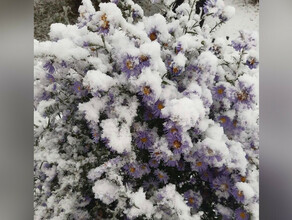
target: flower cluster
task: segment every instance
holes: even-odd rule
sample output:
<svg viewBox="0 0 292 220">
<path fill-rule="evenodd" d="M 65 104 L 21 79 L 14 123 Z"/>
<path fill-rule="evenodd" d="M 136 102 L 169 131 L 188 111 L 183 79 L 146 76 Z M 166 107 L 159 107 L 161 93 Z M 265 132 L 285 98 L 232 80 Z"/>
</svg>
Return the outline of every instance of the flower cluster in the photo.
<svg viewBox="0 0 292 220">
<path fill-rule="evenodd" d="M 203 18 L 196 14 L 194 1 L 185 1 L 173 11 L 174 0 L 149 1 L 152 5 L 158 4 L 162 14 L 145 16 L 142 8 L 132 0 L 101 3 L 97 12 L 89 0 L 84 0 L 79 9 L 80 15 L 77 25 L 52 24 L 50 34 L 51 41 L 41 42 L 35 40 L 35 96 L 34 100 L 35 114 L 35 195 L 35 219 L 220 219 L 258 219 L 258 145 L 258 63 L 256 34 L 244 31 L 233 41 L 217 38 L 212 30 L 213 18 L 224 22 L 228 20 L 234 9 L 224 4 L 223 0 L 208 0 L 202 8 L 205 13 Z M 202 26 L 198 25 L 202 19 L 206 19 Z"/>
</svg>

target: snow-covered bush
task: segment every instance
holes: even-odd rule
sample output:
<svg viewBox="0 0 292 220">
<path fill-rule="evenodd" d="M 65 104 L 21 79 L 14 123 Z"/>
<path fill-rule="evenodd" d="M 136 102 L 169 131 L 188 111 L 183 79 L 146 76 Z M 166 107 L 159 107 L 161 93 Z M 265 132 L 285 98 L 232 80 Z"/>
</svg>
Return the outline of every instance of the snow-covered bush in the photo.
<svg viewBox="0 0 292 220">
<path fill-rule="evenodd" d="M 186 0 L 173 11 L 174 0 L 153 1 L 162 13 L 146 17 L 141 7 L 130 0 L 101 3 L 97 12 L 89 0 L 83 0 L 83 5 L 79 7 L 80 16 L 76 25 L 52 24 L 50 32 L 51 41 L 40 42 L 35 39 L 35 72 L 34 76 L 35 138 L 34 170 L 35 174 L 35 219 L 163 219 L 168 220 L 209 219 L 258 219 L 258 67 L 257 34 L 241 30 L 237 39 L 230 40 L 216 37 L 213 30 L 230 19 L 235 9 L 225 5 L 223 0 L 207 0 L 200 15 L 195 13 L 196 1 Z M 202 18 L 205 22 L 200 26 Z"/>
</svg>

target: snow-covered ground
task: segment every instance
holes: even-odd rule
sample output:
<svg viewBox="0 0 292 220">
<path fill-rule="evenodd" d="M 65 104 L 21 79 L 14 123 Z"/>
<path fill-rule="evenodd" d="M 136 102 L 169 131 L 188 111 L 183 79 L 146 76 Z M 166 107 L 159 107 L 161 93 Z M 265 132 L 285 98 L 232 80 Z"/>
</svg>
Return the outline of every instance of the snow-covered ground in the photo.
<svg viewBox="0 0 292 220">
<path fill-rule="evenodd" d="M 259 5 L 246 4 L 244 0 L 225 0 L 225 5 L 229 5 L 235 7 L 235 15 L 228 21 L 224 24 L 216 31 L 216 35 L 219 36 L 223 37 L 228 36 L 232 39 L 236 38 L 238 35 L 238 31 L 243 29 L 251 31 L 258 31 L 259 29 Z"/>
</svg>

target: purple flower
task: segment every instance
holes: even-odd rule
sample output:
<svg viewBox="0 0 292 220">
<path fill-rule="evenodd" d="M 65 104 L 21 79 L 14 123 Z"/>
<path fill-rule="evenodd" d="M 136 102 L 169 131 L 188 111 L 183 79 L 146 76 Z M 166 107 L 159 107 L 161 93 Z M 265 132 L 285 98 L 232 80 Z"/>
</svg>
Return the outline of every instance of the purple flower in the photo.
<svg viewBox="0 0 292 220">
<path fill-rule="evenodd" d="M 184 149 L 188 147 L 187 142 L 182 142 L 180 138 L 175 138 L 175 139 L 169 142 L 170 146 L 173 150 L 173 153 L 176 154 L 180 154 L 183 150 Z"/>
<path fill-rule="evenodd" d="M 159 181 L 164 183 L 165 185 L 167 183 L 169 178 L 167 174 L 164 172 L 158 169 L 154 171 L 154 173 L 157 177 Z"/>
<path fill-rule="evenodd" d="M 148 150 L 151 152 L 151 157 L 158 161 L 160 161 L 163 157 L 164 159 L 164 155 L 162 151 L 158 148 L 153 148 Z"/>
<path fill-rule="evenodd" d="M 55 68 L 52 63 L 53 62 L 49 61 L 48 62 L 47 61 L 43 67 L 44 68 L 51 74 L 53 74 L 55 72 Z"/>
<path fill-rule="evenodd" d="M 46 100 L 46 101 L 51 98 L 50 92 L 49 94 L 47 91 L 44 91 L 41 97 L 40 96 L 40 100 Z"/>
<path fill-rule="evenodd" d="M 214 189 L 219 190 L 223 192 L 229 192 L 231 189 L 231 184 L 230 180 L 228 176 L 218 176 L 220 177 L 215 178 L 212 183 L 213 184 L 211 184 Z"/>
<path fill-rule="evenodd" d="M 150 66 L 150 60 L 149 56 L 145 55 L 141 55 L 139 58 L 139 64 L 141 68 L 148 67 Z"/>
<path fill-rule="evenodd" d="M 158 31 L 154 28 L 152 28 L 150 32 L 149 31 L 148 35 L 151 41 L 155 41 L 158 37 Z"/>
<path fill-rule="evenodd" d="M 178 162 L 180 158 L 180 155 L 179 154 L 176 154 L 166 157 L 164 161 L 165 161 L 167 166 L 173 167 L 177 166 Z"/>
<path fill-rule="evenodd" d="M 213 181 L 214 177 L 213 171 L 212 173 L 210 169 L 206 169 L 206 170 L 199 171 L 200 176 L 202 180 L 207 181 L 211 183 Z"/>
<path fill-rule="evenodd" d="M 185 162 L 183 160 L 179 160 L 176 166 L 178 167 L 176 168 L 180 171 L 184 171 L 185 169 Z"/>
<path fill-rule="evenodd" d="M 141 71 L 139 65 L 138 66 L 138 61 L 137 57 L 134 57 L 130 55 L 127 55 L 124 59 L 122 63 L 122 72 L 126 73 L 127 78 L 130 78 L 132 76 L 137 76 L 139 75 Z"/>
<path fill-rule="evenodd" d="M 140 168 L 142 175 L 149 174 L 151 170 L 149 166 L 147 165 L 149 164 L 144 163 L 140 165 Z"/>
<path fill-rule="evenodd" d="M 153 141 L 151 136 L 149 132 L 145 131 L 139 131 L 137 134 L 136 143 L 137 147 L 141 149 L 147 149 L 153 145 Z"/>
<path fill-rule="evenodd" d="M 233 47 L 236 51 L 245 50 L 250 50 L 251 48 L 256 46 L 256 41 L 255 37 L 251 33 L 244 31 L 240 31 L 240 36 L 236 39 L 231 42 Z"/>
<path fill-rule="evenodd" d="M 247 64 L 250 69 L 254 69 L 257 68 L 257 67 L 259 63 L 257 59 L 255 57 L 249 56 L 246 61 L 246 66 Z"/>
<path fill-rule="evenodd" d="M 109 24 L 109 20 L 108 22 L 106 14 L 103 14 L 100 19 L 100 21 L 99 32 L 103 34 L 108 34 L 110 25 Z"/>
<path fill-rule="evenodd" d="M 161 112 L 161 111 L 165 106 L 164 107 L 164 102 L 160 100 L 157 100 L 155 104 L 154 103 L 153 114 L 156 118 L 157 117 L 162 118 L 163 116 Z"/>
<path fill-rule="evenodd" d="M 181 126 L 177 125 L 176 123 L 169 120 L 164 126 L 164 131 L 166 134 L 166 139 L 167 137 L 168 141 L 171 141 L 177 138 L 181 138 L 182 129 Z"/>
<path fill-rule="evenodd" d="M 241 191 L 236 187 L 234 187 L 231 192 L 231 193 L 236 200 L 241 203 L 243 203 L 245 199 L 245 197 L 242 191 Z"/>
<path fill-rule="evenodd" d="M 154 159 L 150 159 L 149 162 L 150 167 L 157 168 L 158 167 L 160 162 L 158 160 Z"/>
<path fill-rule="evenodd" d="M 229 117 L 225 115 L 222 115 L 218 117 L 217 120 L 224 129 L 226 129 L 230 128 L 231 125 L 231 121 Z"/>
<path fill-rule="evenodd" d="M 151 178 L 149 180 L 145 181 L 143 181 L 143 188 L 146 190 L 148 190 L 152 188 L 156 188 L 158 187 L 158 183 L 155 179 Z"/>
<path fill-rule="evenodd" d="M 93 140 L 94 143 L 98 143 L 100 138 L 100 133 L 98 128 L 93 128 L 91 131 L 92 136 Z"/>
<path fill-rule="evenodd" d="M 142 174 L 140 168 L 137 164 L 133 163 L 129 163 L 131 164 L 126 164 L 124 167 L 124 168 L 130 176 L 134 177 L 135 178 L 141 178 Z"/>
<path fill-rule="evenodd" d="M 247 220 L 249 219 L 249 215 L 246 211 L 241 208 L 239 208 L 235 210 L 235 220 Z"/>
<path fill-rule="evenodd" d="M 183 69 L 184 68 L 177 65 L 173 62 L 172 63 L 170 67 L 170 71 L 172 75 L 177 76 L 181 74 Z"/>
<path fill-rule="evenodd" d="M 202 198 L 200 194 L 195 192 L 191 190 L 188 190 L 188 191 L 184 193 L 184 197 L 187 202 L 187 205 L 195 209 L 197 209 L 201 206 L 202 202 Z"/>
<path fill-rule="evenodd" d="M 147 121 L 155 119 L 154 118 L 154 114 L 153 116 L 152 110 L 146 107 L 145 106 L 144 119 Z"/>
<path fill-rule="evenodd" d="M 82 86 L 81 82 L 75 81 L 77 82 L 74 82 L 73 88 L 75 92 L 75 93 L 80 94 L 81 94 L 83 90 L 82 91 Z"/>
<path fill-rule="evenodd" d="M 154 101 L 154 95 L 153 91 L 150 86 L 144 85 L 143 87 L 142 85 L 140 92 L 138 94 L 142 96 L 142 101 L 145 103 L 149 102 Z"/>
<path fill-rule="evenodd" d="M 253 85 L 246 85 L 242 82 L 240 80 L 238 84 L 239 86 L 239 87 L 237 91 L 234 91 L 234 95 L 233 99 L 235 103 L 234 104 L 234 108 L 238 110 L 240 107 L 241 106 L 244 108 L 252 108 L 252 105 L 257 102 L 255 100 L 255 96 L 253 93 Z"/>
<path fill-rule="evenodd" d="M 53 75 L 51 74 L 47 74 L 46 77 L 51 83 L 55 82 L 55 79 Z"/>
<path fill-rule="evenodd" d="M 213 98 L 216 100 L 222 100 L 226 95 L 226 87 L 222 85 L 220 85 L 215 87 L 214 87 L 212 91 Z"/>
<path fill-rule="evenodd" d="M 176 47 L 175 48 L 175 53 L 178 54 L 179 52 L 183 52 L 183 49 L 181 43 L 178 43 Z"/>
<path fill-rule="evenodd" d="M 117 4 L 119 3 L 119 0 L 111 0 L 112 3 Z"/>
<path fill-rule="evenodd" d="M 201 158 L 197 156 L 197 153 L 195 153 L 192 157 L 194 158 L 193 162 L 191 164 L 191 169 L 194 171 L 201 172 L 205 171 L 208 167 L 207 163 Z"/>
</svg>

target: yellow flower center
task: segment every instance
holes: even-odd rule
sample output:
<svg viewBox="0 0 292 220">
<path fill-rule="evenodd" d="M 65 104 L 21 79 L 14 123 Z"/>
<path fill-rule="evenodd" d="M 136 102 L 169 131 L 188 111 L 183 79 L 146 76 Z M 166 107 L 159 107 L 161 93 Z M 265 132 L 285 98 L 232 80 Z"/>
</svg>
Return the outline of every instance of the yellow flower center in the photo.
<svg viewBox="0 0 292 220">
<path fill-rule="evenodd" d="M 220 120 L 222 124 L 226 123 L 226 118 L 225 117 L 221 117 Z"/>
<path fill-rule="evenodd" d="M 165 178 L 164 177 L 164 175 L 160 173 L 159 172 L 158 177 L 161 179 Z"/>
<path fill-rule="evenodd" d="M 143 88 L 143 93 L 148 96 L 151 92 L 151 91 L 150 87 L 146 86 Z"/>
<path fill-rule="evenodd" d="M 131 167 L 130 170 L 131 173 L 134 173 L 136 169 L 133 167 Z"/>
<path fill-rule="evenodd" d="M 218 94 L 222 94 L 224 91 L 224 89 L 220 88 L 217 90 Z"/>
<path fill-rule="evenodd" d="M 153 41 L 157 39 L 157 34 L 154 32 L 152 32 L 149 36 L 152 42 Z"/>
<path fill-rule="evenodd" d="M 176 67 L 173 68 L 173 72 L 174 74 L 178 73 L 179 69 Z"/>
<path fill-rule="evenodd" d="M 239 101 L 243 101 L 247 100 L 248 96 L 248 93 L 245 91 L 244 91 L 240 93 L 237 93 L 237 97 Z"/>
<path fill-rule="evenodd" d="M 174 127 L 172 127 L 170 131 L 172 132 L 170 133 L 176 133 L 178 130 Z"/>
<path fill-rule="evenodd" d="M 192 197 L 188 199 L 189 204 L 193 205 L 195 201 L 194 198 L 192 198 Z"/>
<path fill-rule="evenodd" d="M 181 147 L 181 143 L 177 140 L 176 139 L 173 143 L 173 146 L 177 149 L 179 149 Z"/>
<path fill-rule="evenodd" d="M 247 215 L 243 212 L 242 213 L 241 211 L 240 216 L 243 220 L 246 216 Z"/>
<path fill-rule="evenodd" d="M 201 167 L 202 166 L 202 162 L 198 162 L 197 161 L 196 166 Z"/>
<path fill-rule="evenodd" d="M 144 143 L 145 143 L 147 142 L 147 138 L 145 137 L 143 138 L 141 138 L 141 142 Z"/>
<path fill-rule="evenodd" d="M 165 107 L 164 106 L 160 101 L 157 106 L 159 110 L 161 110 Z"/>
<path fill-rule="evenodd" d="M 240 197 L 244 196 L 243 195 L 243 192 L 242 191 L 238 191 L 237 195 Z"/>
<path fill-rule="evenodd" d="M 133 69 L 133 64 L 129 59 L 126 63 L 127 68 L 131 70 Z"/>
<path fill-rule="evenodd" d="M 241 177 L 241 182 L 246 182 L 246 177 Z"/>
<path fill-rule="evenodd" d="M 225 184 L 221 184 L 222 189 L 225 191 L 227 191 L 229 187 L 228 184 L 224 183 Z"/>
<path fill-rule="evenodd" d="M 143 62 L 147 61 L 148 59 L 148 57 L 144 55 L 141 55 L 140 57 L 140 61 Z"/>
</svg>

